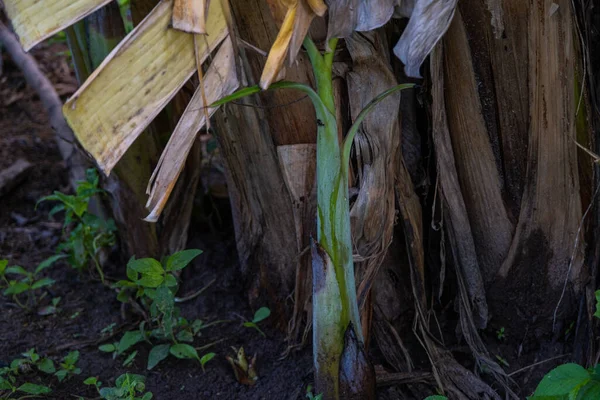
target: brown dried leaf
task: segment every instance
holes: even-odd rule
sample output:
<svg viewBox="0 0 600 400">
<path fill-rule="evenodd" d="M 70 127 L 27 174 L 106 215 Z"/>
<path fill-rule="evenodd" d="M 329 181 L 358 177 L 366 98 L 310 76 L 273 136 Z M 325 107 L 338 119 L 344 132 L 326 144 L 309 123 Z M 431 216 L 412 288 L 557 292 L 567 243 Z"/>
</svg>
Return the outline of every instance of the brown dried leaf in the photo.
<svg viewBox="0 0 600 400">
<path fill-rule="evenodd" d="M 198 34 L 206 34 L 206 18 L 207 18 L 210 0 L 174 0 L 172 24 L 173 22 L 173 28 L 186 32 Z"/>
<path fill-rule="evenodd" d="M 164 1 L 158 4 L 141 24 L 123 40 L 65 105 L 62 111 L 81 144 L 95 159 L 104 172 L 108 174 L 128 148 L 196 70 L 193 36 L 173 29 L 168 29 L 172 15 L 172 1 Z M 207 29 L 209 33 L 200 43 L 204 47 L 203 60 L 227 35 L 227 27 L 220 2 L 216 1 L 211 4 Z"/>
<path fill-rule="evenodd" d="M 298 53 L 307 34 L 311 24 L 316 15 L 323 16 L 327 9 L 325 3 L 321 0 L 278 0 L 276 1 L 268 1 L 272 13 L 276 21 L 280 21 L 285 13 L 281 27 L 275 42 L 272 46 L 260 81 L 260 85 L 263 89 L 267 89 L 271 83 L 281 78 L 283 74 L 283 67 L 286 57 L 289 57 L 289 64 L 292 65 Z"/>
<path fill-rule="evenodd" d="M 260 79 L 260 87 L 265 90 L 266 90 L 277 77 L 282 68 L 289 49 L 293 33 L 294 33 L 295 19 L 297 11 L 297 3 L 288 9 L 282 26 L 275 41 L 272 46 L 268 56 L 267 61 Z"/>
<path fill-rule="evenodd" d="M 435 45 L 441 38 L 448 28 L 453 17 L 456 6 L 457 0 L 421 0 L 416 3 L 408 24 L 399 41 L 394 48 L 394 52 L 399 59 L 405 64 L 405 71 L 408 76 L 413 77 L 420 77 L 419 69 L 425 59 L 433 49 Z"/>
<path fill-rule="evenodd" d="M 150 181 L 148 189 L 150 196 L 146 206 L 151 212 L 145 220 L 151 222 L 157 221 L 181 172 L 199 130 L 205 125 L 206 121 L 202 89 L 198 88 L 177 125 L 161 157 Z M 240 86 L 236 73 L 234 54 L 231 40 L 227 39 L 220 48 L 204 78 L 204 90 L 206 94 L 206 101 L 210 104 L 232 93 Z M 212 115 L 217 108 L 209 108 L 207 114 Z"/>
<path fill-rule="evenodd" d="M 377 28 L 387 23 L 394 13 L 394 9 L 397 4 L 397 0 L 328 0 L 329 14 L 328 39 L 336 37 L 347 37 L 351 35 L 353 31 L 369 31 Z"/>
</svg>

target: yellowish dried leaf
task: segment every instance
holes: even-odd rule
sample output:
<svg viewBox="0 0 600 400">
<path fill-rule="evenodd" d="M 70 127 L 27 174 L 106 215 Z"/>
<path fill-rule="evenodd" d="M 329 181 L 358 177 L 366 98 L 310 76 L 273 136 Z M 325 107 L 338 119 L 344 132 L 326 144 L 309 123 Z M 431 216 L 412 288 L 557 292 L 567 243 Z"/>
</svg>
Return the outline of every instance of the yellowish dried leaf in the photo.
<svg viewBox="0 0 600 400">
<path fill-rule="evenodd" d="M 139 26 L 124 39 L 65 105 L 63 111 L 68 122 L 81 144 L 94 158 L 107 175 L 129 147 L 196 70 L 196 61 L 193 35 L 169 28 L 172 16 L 173 1 L 162 0 Z M 227 35 L 227 28 L 220 1 L 213 1 L 209 10 L 206 41 L 199 41 L 204 50 L 200 59 L 205 60 L 213 49 L 217 47 Z"/>
<path fill-rule="evenodd" d="M 156 222 L 161 214 L 183 168 L 187 157 L 192 147 L 198 131 L 204 127 L 207 121 L 206 114 L 211 115 L 218 109 L 210 107 L 205 114 L 204 102 L 212 103 L 234 92 L 239 86 L 235 63 L 235 57 L 231 40 L 227 39 L 220 48 L 203 79 L 203 88 L 199 87 L 188 105 L 169 141 L 150 180 L 148 189 L 150 196 L 146 206 L 151 211 L 145 221 Z M 207 96 L 204 100 L 202 92 Z"/>
<path fill-rule="evenodd" d="M 112 0 L 4 0 L 4 4 L 6 12 L 25 51 L 29 50 L 38 43 L 78 21 L 111 1 Z"/>
<path fill-rule="evenodd" d="M 266 90 L 277 77 L 286 59 L 291 41 L 292 35 L 294 31 L 294 27 L 297 9 L 297 4 L 289 8 L 286 14 L 284 21 L 276 39 L 270 50 L 260 81 L 260 87 Z"/>
<path fill-rule="evenodd" d="M 275 42 L 271 48 L 260 82 L 260 86 L 264 89 L 268 88 L 272 82 L 282 78 L 283 72 L 283 65 L 287 56 L 290 65 L 293 64 L 313 20 L 317 15 L 323 16 L 327 10 L 326 4 L 321 0 L 267 0 L 273 16 L 277 22 L 281 22 L 282 17 L 285 13 L 281 27 Z"/>
<path fill-rule="evenodd" d="M 325 14 L 327 10 L 327 5 L 321 0 L 306 0 L 306 2 L 315 14 L 321 17 L 323 17 Z"/>
<path fill-rule="evenodd" d="M 172 23 L 173 21 L 173 28 L 189 33 L 206 34 L 206 20 L 210 2 L 210 0 L 175 0 L 174 3 Z"/>
</svg>

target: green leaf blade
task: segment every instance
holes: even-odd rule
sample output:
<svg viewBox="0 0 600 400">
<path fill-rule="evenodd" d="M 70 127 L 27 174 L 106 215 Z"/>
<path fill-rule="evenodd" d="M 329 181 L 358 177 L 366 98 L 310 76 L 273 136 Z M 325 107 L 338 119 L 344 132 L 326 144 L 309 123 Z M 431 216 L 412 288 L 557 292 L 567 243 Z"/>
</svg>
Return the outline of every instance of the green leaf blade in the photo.
<svg viewBox="0 0 600 400">
<path fill-rule="evenodd" d="M 30 383 L 25 383 L 23 384 L 17 388 L 18 391 L 32 395 L 41 395 L 51 393 L 51 389 L 49 387 L 41 385 L 38 385 Z"/>
<path fill-rule="evenodd" d="M 35 290 L 44 287 L 53 285 L 55 282 L 56 281 L 50 278 L 43 278 L 33 283 L 33 284 L 31 287 L 31 289 Z"/>
<path fill-rule="evenodd" d="M 130 348 L 140 342 L 144 340 L 144 338 L 140 331 L 127 331 L 123 336 L 117 345 L 116 350 L 119 355 L 122 354 Z"/>
<path fill-rule="evenodd" d="M 195 348 L 190 345 L 179 343 L 181 344 L 175 344 L 170 347 L 170 353 L 174 356 L 181 359 L 195 359 L 200 360 L 197 352 Z"/>
<path fill-rule="evenodd" d="M 540 396 L 568 396 L 571 392 L 584 385 L 590 380 L 590 374 L 586 369 L 579 365 L 574 363 L 569 363 L 557 367 L 544 376 L 544 377 L 536 389 L 533 398 Z"/>
<path fill-rule="evenodd" d="M 164 272 L 162 265 L 156 260 L 152 258 L 142 258 L 144 259 L 131 260 L 128 264 L 128 268 L 131 268 L 132 270 L 142 274 L 151 274 L 162 275 Z"/>
<path fill-rule="evenodd" d="M 204 252 L 198 249 L 190 249 L 188 250 L 180 251 L 170 256 L 167 260 L 166 267 L 166 271 L 177 271 L 182 269 L 186 267 L 192 260 Z"/>
<path fill-rule="evenodd" d="M 270 309 L 266 307 L 260 307 L 262 308 L 258 309 L 254 315 L 252 322 L 257 323 L 269 317 L 271 313 Z"/>
<path fill-rule="evenodd" d="M 151 370 L 162 361 L 167 358 L 170 352 L 170 344 L 162 344 L 153 347 L 150 352 L 148 358 L 147 366 L 147 370 Z"/>
<path fill-rule="evenodd" d="M 37 274 L 43 270 L 49 267 L 59 260 L 67 257 L 68 256 L 63 254 L 59 254 L 50 257 L 40 263 L 35 270 L 35 274 Z"/>
</svg>

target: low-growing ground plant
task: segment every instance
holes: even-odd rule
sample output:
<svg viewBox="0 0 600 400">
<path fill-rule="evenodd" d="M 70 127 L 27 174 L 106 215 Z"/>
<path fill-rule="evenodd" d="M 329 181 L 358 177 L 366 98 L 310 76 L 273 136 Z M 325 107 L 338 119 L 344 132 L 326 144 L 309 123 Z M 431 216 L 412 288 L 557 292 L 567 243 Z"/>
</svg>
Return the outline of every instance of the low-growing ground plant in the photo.
<svg viewBox="0 0 600 400">
<path fill-rule="evenodd" d="M 600 363 L 587 369 L 580 365 L 575 363 L 566 363 L 555 368 L 546 374 L 538 385 L 532 396 L 527 399 L 534 400 L 550 400 L 559 399 L 577 400 L 600 399 Z M 600 290 L 595 292 L 597 304 L 596 307 L 595 317 L 600 319 Z"/>
<path fill-rule="evenodd" d="M 262 307 L 256 311 L 252 320 L 253 321 L 247 321 L 243 323 L 243 326 L 250 328 L 254 328 L 255 329 L 264 337 L 266 336 L 263 331 L 259 328 L 257 324 L 262 321 L 269 317 L 271 313 L 270 309 L 266 307 Z"/>
<path fill-rule="evenodd" d="M 145 377 L 141 375 L 126 373 L 116 378 L 115 387 L 101 387 L 102 383 L 95 377 L 90 377 L 85 380 L 84 384 L 95 387 L 102 399 L 109 400 L 149 400 L 153 398 L 153 394 L 150 392 L 145 392 Z"/>
<path fill-rule="evenodd" d="M 47 277 L 40 277 L 41 272 L 53 265 L 58 260 L 65 257 L 62 255 L 55 255 L 43 261 L 31 272 L 20 266 L 8 266 L 8 260 L 0 260 L 0 287 L 5 287 L 3 294 L 12 297 L 16 304 L 22 308 L 27 309 L 37 306 L 38 300 L 36 293 L 39 289 L 50 286 L 56 282 L 52 279 Z M 26 297 L 23 302 L 20 298 L 22 295 Z"/>
<path fill-rule="evenodd" d="M 119 281 L 114 285 L 119 291 L 117 298 L 122 302 L 131 304 L 144 315 L 144 319 L 137 330 L 126 332 L 118 342 L 105 344 L 98 348 L 102 351 L 112 353 L 114 358 L 125 354 L 137 344 L 143 341 L 147 341 L 153 345 L 147 360 L 147 370 L 151 369 L 170 355 L 182 359 L 194 359 L 198 361 L 203 369 L 205 364 L 215 356 L 210 353 L 200 356 L 197 349 L 192 345 L 195 337 L 199 336 L 201 330 L 211 325 L 197 319 L 191 322 L 181 316 L 179 307 L 176 306 L 176 294 L 179 288 L 176 274 L 187 266 L 195 258 L 201 254 L 201 250 L 190 249 L 176 253 L 166 258 L 161 262 L 152 258 L 137 259 L 133 258 L 128 262 L 126 274 L 128 279 Z M 137 354 L 134 350 L 126 359 L 124 364 L 131 363 Z"/>
<path fill-rule="evenodd" d="M 51 393 L 51 389 L 47 386 L 35 384 L 27 381 L 21 384 L 17 384 L 17 376 L 31 372 L 35 368 L 42 372 L 49 374 L 54 373 L 54 363 L 49 359 L 40 357 L 33 348 L 22 354 L 23 358 L 13 360 L 8 367 L 0 368 L 0 399 L 4 400 L 15 399 L 22 399 L 41 396 L 46 394 Z"/>
<path fill-rule="evenodd" d="M 49 374 L 53 374 L 55 370 L 54 362 L 48 358 L 42 358 L 33 347 L 27 351 L 21 354 L 23 358 L 16 359 L 11 362 L 10 369 L 14 374 L 25 373 L 30 372 L 34 368 L 42 372 Z"/>
<path fill-rule="evenodd" d="M 308 385 L 306 391 L 306 398 L 310 400 L 322 400 L 322 394 L 316 394 L 318 395 L 313 394 L 313 389 L 312 385 Z"/>
<path fill-rule="evenodd" d="M 102 249 L 109 248 L 114 245 L 116 228 L 113 219 L 105 220 L 93 214 L 88 211 L 90 201 L 94 196 L 105 193 L 99 186 L 99 177 L 96 169 L 87 169 L 86 180 L 78 183 L 75 195 L 68 195 L 58 191 L 39 200 L 38 204 L 44 201 L 55 201 L 60 202 L 49 211 L 50 218 L 60 212 L 64 212 L 63 233 L 65 240 L 59 245 L 57 250 L 67 255 L 69 264 L 74 268 L 81 271 L 88 268 L 91 263 L 104 283 L 104 274 L 100 262 L 99 256 Z"/>
<path fill-rule="evenodd" d="M 61 382 L 67 378 L 74 375 L 78 375 L 81 373 L 81 369 L 76 366 L 76 364 L 79 359 L 80 354 L 79 351 L 71 351 L 67 355 L 60 364 L 60 368 L 56 372 L 55 374 L 59 381 Z"/>
</svg>

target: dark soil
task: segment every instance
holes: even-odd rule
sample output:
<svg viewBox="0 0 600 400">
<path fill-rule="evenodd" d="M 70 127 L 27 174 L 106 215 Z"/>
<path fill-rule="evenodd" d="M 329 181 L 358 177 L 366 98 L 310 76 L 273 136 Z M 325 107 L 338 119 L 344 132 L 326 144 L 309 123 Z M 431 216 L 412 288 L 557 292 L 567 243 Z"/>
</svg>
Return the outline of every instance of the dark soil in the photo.
<svg viewBox="0 0 600 400">
<path fill-rule="evenodd" d="M 231 235 L 218 235 L 226 237 L 202 239 L 200 235 L 189 235 L 193 238 L 187 247 L 204 249 L 204 253 L 184 273 L 179 294 L 183 296 L 195 292 L 214 279 L 214 283 L 198 297 L 180 305 L 182 316 L 191 321 L 197 318 L 207 322 L 222 320 L 232 321 L 208 327 L 194 343 L 196 347 L 219 342 L 205 351 L 218 354 L 207 364 L 205 374 L 196 361 L 169 358 L 150 371 L 145 368 L 150 344 L 143 344 L 136 347 L 139 352 L 131 367 L 123 367 L 124 356 L 113 361 L 112 355 L 98 351 L 99 344 L 117 342 L 125 330 L 136 329 L 140 318 L 116 301 L 116 292 L 85 274 L 80 274 L 65 263 L 58 263 L 47 274 L 57 282 L 42 294 L 40 306 L 48 305 L 53 297 L 61 297 L 59 314 L 44 316 L 22 310 L 8 296 L 0 296 L 0 366 L 5 366 L 30 348 L 59 362 L 69 351 L 79 350 L 81 374 L 59 384 L 55 377 L 33 372 L 20 377 L 19 383 L 26 381 L 50 386 L 53 390 L 50 399 L 97 398 L 95 389 L 83 384 L 84 379 L 94 375 L 107 385 L 112 385 L 119 375 L 128 371 L 147 376 L 147 390 L 152 391 L 155 399 L 295 399 L 304 397 L 305 388 L 312 378 L 310 348 L 281 360 L 286 345 L 283 335 L 269 327 L 268 320 L 261 324 L 265 337 L 253 329 L 242 327 L 242 318 L 250 320 L 255 310 L 249 308 L 241 285 L 236 278 L 237 260 Z M 20 265 L 30 270 L 53 253 L 61 238 L 61 220 L 49 220 L 47 216 L 52 204 L 41 203 L 36 210 L 36 201 L 56 190 L 69 192 L 67 171 L 57 149 L 53 134 L 39 99 L 27 88 L 23 77 L 5 54 L 0 82 L 0 171 L 21 157 L 35 165 L 26 180 L 8 194 L 0 198 L 0 259 L 9 259 L 9 265 Z M 67 50 L 60 43 L 38 47 L 33 53 L 63 96 L 75 91 L 76 83 L 61 52 Z M 255 386 L 238 384 L 225 355 L 234 355 L 233 347 L 243 346 L 249 356 L 256 354 L 259 378 Z M 111 277 L 121 277 L 125 268 L 121 265 L 107 265 L 105 273 Z M 114 322 L 116 331 L 112 339 L 100 332 Z"/>
</svg>

